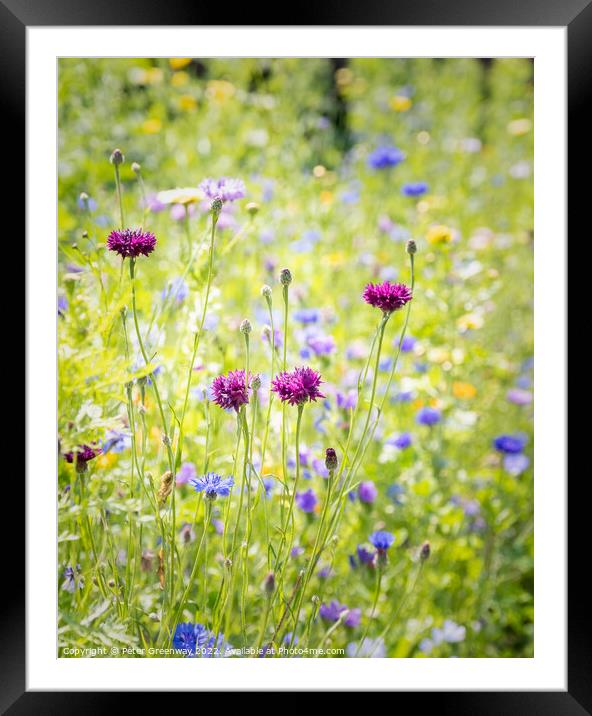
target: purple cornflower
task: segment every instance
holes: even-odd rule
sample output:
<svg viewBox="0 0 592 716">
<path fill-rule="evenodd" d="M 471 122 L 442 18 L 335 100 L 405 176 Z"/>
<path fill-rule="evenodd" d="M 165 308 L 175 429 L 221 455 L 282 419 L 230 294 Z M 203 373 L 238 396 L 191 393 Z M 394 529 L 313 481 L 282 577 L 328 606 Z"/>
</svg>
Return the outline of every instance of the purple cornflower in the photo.
<svg viewBox="0 0 592 716">
<path fill-rule="evenodd" d="M 176 484 L 177 486 L 186 484 L 197 477 L 197 472 L 195 466 L 192 462 L 184 462 L 180 467 L 177 473 L 176 478 Z"/>
<path fill-rule="evenodd" d="M 318 309 L 312 308 L 302 308 L 294 311 L 293 315 L 293 319 L 304 325 L 315 324 L 320 320 L 320 313 Z"/>
<path fill-rule="evenodd" d="M 86 471 L 88 462 L 98 456 L 102 451 L 98 448 L 94 448 L 85 444 L 80 446 L 79 446 L 74 450 L 64 454 L 64 459 L 69 463 L 75 463 L 78 470 L 81 471 Z"/>
<path fill-rule="evenodd" d="M 335 350 L 336 346 L 335 341 L 331 335 L 315 334 L 307 337 L 306 342 L 307 346 L 312 350 L 315 355 L 320 356 L 330 355 Z"/>
<path fill-rule="evenodd" d="M 361 616 L 361 609 L 350 609 L 346 606 L 334 600 L 327 604 L 322 604 L 319 610 L 319 615 L 323 620 L 331 622 L 337 622 L 345 611 L 349 613 L 344 617 L 343 622 L 344 625 L 351 628 L 356 627 L 360 624 Z"/>
<path fill-rule="evenodd" d="M 410 335 L 406 335 L 403 340 L 400 344 L 402 353 L 404 353 L 412 351 L 417 343 L 417 339 Z M 398 338 L 392 343 L 397 346 L 399 345 L 399 340 Z"/>
<path fill-rule="evenodd" d="M 403 185 L 401 191 L 402 195 L 409 197 L 418 197 L 424 194 L 428 191 L 428 186 L 426 182 L 411 182 Z"/>
<path fill-rule="evenodd" d="M 513 476 L 518 476 L 528 468 L 530 461 L 526 455 L 519 453 L 507 454 L 504 456 L 503 463 L 504 468 L 507 473 Z"/>
<path fill-rule="evenodd" d="M 318 502 L 316 495 L 312 489 L 308 489 L 308 490 L 304 492 L 300 492 L 296 494 L 295 499 L 297 505 L 302 511 L 306 513 L 313 513 Z"/>
<path fill-rule="evenodd" d="M 287 402 L 291 405 L 302 405 L 308 401 L 316 401 L 316 399 L 325 397 L 319 390 L 319 386 L 322 381 L 319 373 L 308 367 L 296 367 L 292 372 L 284 372 L 277 375 L 272 382 L 272 391 L 277 393 L 280 398 L 283 402 Z"/>
<path fill-rule="evenodd" d="M 209 199 L 213 200 L 217 198 L 224 202 L 231 202 L 246 197 L 246 190 L 243 180 L 236 178 L 222 177 L 218 179 L 206 178 L 200 183 L 199 187 Z"/>
<path fill-rule="evenodd" d="M 386 444 L 391 445 L 395 447 L 400 450 L 406 449 L 412 445 L 413 441 L 412 435 L 408 432 L 404 432 L 397 435 L 393 436 L 386 441 Z"/>
<path fill-rule="evenodd" d="M 172 644 L 174 648 L 182 652 L 185 657 L 192 658 L 200 657 L 209 658 L 223 656 L 230 650 L 230 646 L 225 642 L 222 634 L 216 635 L 211 632 L 204 626 L 200 624 L 182 623 L 176 626 L 173 638 Z"/>
<path fill-rule="evenodd" d="M 508 401 L 516 405 L 521 406 L 531 404 L 533 397 L 530 391 L 519 388 L 512 388 L 507 392 L 506 397 Z"/>
<path fill-rule="evenodd" d="M 110 233 L 107 239 L 107 248 L 125 258 L 127 257 L 136 258 L 141 255 L 148 256 L 154 249 L 156 245 L 156 237 L 150 232 L 143 232 L 142 229 L 129 229 L 115 230 Z"/>
<path fill-rule="evenodd" d="M 440 411 L 434 408 L 427 406 L 419 410 L 416 416 L 416 423 L 428 426 L 432 426 L 440 422 L 442 416 Z"/>
<path fill-rule="evenodd" d="M 505 454 L 517 454 L 522 452 L 526 444 L 526 438 L 522 435 L 514 435 L 502 434 L 495 438 L 493 442 L 493 445 L 496 450 Z"/>
<path fill-rule="evenodd" d="M 202 476 L 188 481 L 193 486 L 196 492 L 205 492 L 205 497 L 210 500 L 214 500 L 219 496 L 228 496 L 234 484 L 233 477 L 224 478 L 216 473 L 210 472 Z"/>
<path fill-rule="evenodd" d="M 394 534 L 386 531 L 375 531 L 369 538 L 370 543 L 375 547 L 380 554 L 384 554 L 391 547 L 395 540 Z"/>
<path fill-rule="evenodd" d="M 358 495 L 361 502 L 368 504 L 370 504 L 374 502 L 378 494 L 378 491 L 373 481 L 365 481 L 361 482 L 358 488 Z"/>
<path fill-rule="evenodd" d="M 388 280 L 381 284 L 368 284 L 365 288 L 363 294 L 363 299 L 369 304 L 374 307 L 380 308 L 384 313 L 390 313 L 401 308 L 412 299 L 412 291 L 404 284 L 399 283 L 391 284 Z"/>
<path fill-rule="evenodd" d="M 369 551 L 362 545 L 357 545 L 357 554 L 360 564 L 364 564 L 368 566 L 375 566 L 375 553 Z"/>
<path fill-rule="evenodd" d="M 368 155 L 368 166 L 374 169 L 385 169 L 396 166 L 404 160 L 405 156 L 403 152 L 399 148 L 392 146 L 385 145 L 377 148 Z"/>
<path fill-rule="evenodd" d="M 221 375 L 214 379 L 211 388 L 213 400 L 217 405 L 226 410 L 233 409 L 237 412 L 242 405 L 249 403 L 248 393 L 245 381 L 245 370 L 230 371 L 227 375 Z M 254 376 L 250 374 L 249 379 L 249 386 L 250 388 Z"/>
</svg>

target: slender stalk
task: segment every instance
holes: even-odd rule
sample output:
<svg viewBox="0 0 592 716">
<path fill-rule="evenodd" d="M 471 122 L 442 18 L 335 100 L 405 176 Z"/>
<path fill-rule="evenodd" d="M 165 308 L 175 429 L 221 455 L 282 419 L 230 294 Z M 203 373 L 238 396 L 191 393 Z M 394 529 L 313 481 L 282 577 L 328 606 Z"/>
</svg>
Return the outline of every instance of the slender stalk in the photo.
<svg viewBox="0 0 592 716">
<path fill-rule="evenodd" d="M 410 589 L 405 593 L 395 612 L 385 628 L 383 630 L 376 641 L 371 653 L 369 654 L 370 658 L 376 650 L 380 642 L 383 641 L 390 630 L 394 625 L 406 602 L 413 592 L 423 569 L 424 561 L 420 561 L 420 562 Z"/>
<path fill-rule="evenodd" d="M 371 624 L 375 614 L 377 603 L 379 598 L 383 574 L 383 566 L 379 564 L 377 568 L 375 593 L 371 613 L 355 653 L 356 658 L 358 656 L 361 649 L 370 629 Z"/>
<path fill-rule="evenodd" d="M 176 454 L 176 464 L 179 465 L 182 459 L 183 439 L 184 435 L 183 430 L 191 386 L 193 371 L 205 320 L 208 304 L 213 272 L 213 263 L 216 228 L 219 215 L 213 212 L 211 229 L 206 288 L 201 318 L 198 330 L 194 335 L 194 344 L 188 372 L 184 399 L 179 422 L 179 437 Z"/>
<path fill-rule="evenodd" d="M 114 167 L 116 184 L 118 200 L 119 204 L 120 216 L 120 222 L 122 231 L 125 227 L 124 211 L 122 195 L 122 190 L 120 177 L 119 168 L 118 164 L 114 163 Z"/>
<path fill-rule="evenodd" d="M 287 544 L 287 548 L 285 557 L 279 569 L 277 584 L 277 594 L 282 590 L 290 553 L 293 546 L 294 534 L 294 509 L 295 499 L 300 477 L 300 436 L 302 417 L 304 406 L 304 402 L 298 406 L 295 443 L 296 475 L 290 498 L 288 513 L 286 518 L 282 525 L 282 535 L 277 555 L 276 565 L 274 571 L 278 571 L 279 560 L 281 559 L 283 548 L 286 543 L 286 535 L 288 530 L 288 526 L 291 525 L 290 541 Z"/>
<path fill-rule="evenodd" d="M 187 584 L 178 607 L 176 611 L 172 622 L 173 627 L 177 625 L 182 614 L 198 570 L 200 557 L 202 549 L 205 543 L 207 531 L 210 521 L 212 508 L 211 501 L 207 499 L 204 502 L 204 519 L 203 530 L 197 550 L 192 570 Z M 168 639 L 172 642 L 173 634 L 173 629 Z"/>
</svg>

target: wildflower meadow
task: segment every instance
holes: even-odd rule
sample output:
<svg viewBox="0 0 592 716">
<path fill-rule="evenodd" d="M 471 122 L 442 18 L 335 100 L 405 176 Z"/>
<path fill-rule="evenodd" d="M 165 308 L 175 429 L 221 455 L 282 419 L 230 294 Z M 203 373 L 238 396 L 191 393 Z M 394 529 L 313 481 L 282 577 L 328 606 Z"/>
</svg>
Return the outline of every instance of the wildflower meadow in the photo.
<svg viewBox="0 0 592 716">
<path fill-rule="evenodd" d="M 58 284 L 59 415 L 56 495 L 58 527 L 58 656 L 141 658 L 326 658 L 533 657 L 533 65 L 528 59 L 65 59 L 59 61 Z"/>
</svg>

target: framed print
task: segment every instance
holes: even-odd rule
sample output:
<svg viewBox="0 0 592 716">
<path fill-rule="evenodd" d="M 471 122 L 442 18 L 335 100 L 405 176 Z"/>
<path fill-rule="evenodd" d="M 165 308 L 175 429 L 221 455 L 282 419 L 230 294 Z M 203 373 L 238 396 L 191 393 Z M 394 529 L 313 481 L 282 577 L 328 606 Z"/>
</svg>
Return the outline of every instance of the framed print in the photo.
<svg viewBox="0 0 592 716">
<path fill-rule="evenodd" d="M 321 8 L 302 26 L 210 25 L 211 18 L 182 4 L 169 15 L 131 3 L 121 8 L 4 2 L 0 7 L 7 80 L 3 88 L 15 139 L 26 125 L 26 329 L 27 343 L 26 548 L 11 575 L 27 566 L 23 600 L 12 582 L 3 624 L 3 708 L 8 713 L 104 709 L 131 691 L 397 691 L 409 698 L 435 691 L 448 709 L 469 713 L 590 713 L 590 650 L 581 585 L 582 520 L 574 516 L 580 484 L 572 485 L 569 521 L 572 567 L 567 578 L 567 127 L 575 150 L 587 133 L 583 108 L 589 88 L 591 9 L 585 2 L 551 7 L 445 3 L 438 7 L 344 9 L 332 18 Z M 572 182 L 571 212 L 582 210 L 582 184 Z M 13 172 L 7 188 L 17 198 Z"/>
</svg>

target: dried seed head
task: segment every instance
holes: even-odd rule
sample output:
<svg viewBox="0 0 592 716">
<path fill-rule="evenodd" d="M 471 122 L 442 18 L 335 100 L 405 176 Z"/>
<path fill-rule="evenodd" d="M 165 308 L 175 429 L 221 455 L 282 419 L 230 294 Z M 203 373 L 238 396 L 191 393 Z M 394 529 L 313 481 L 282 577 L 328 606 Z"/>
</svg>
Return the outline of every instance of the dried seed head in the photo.
<svg viewBox="0 0 592 716">
<path fill-rule="evenodd" d="M 163 505 L 166 501 L 172 491 L 174 482 L 173 474 L 170 470 L 167 471 L 161 476 L 159 489 L 157 494 L 160 504 Z"/>
<path fill-rule="evenodd" d="M 110 162 L 115 166 L 121 165 L 125 160 L 124 156 L 120 149 L 117 148 L 113 150 L 110 158 Z"/>
<path fill-rule="evenodd" d="M 284 286 L 289 286 L 293 279 L 291 272 L 288 268 L 281 269 L 279 281 Z"/>
<path fill-rule="evenodd" d="M 335 470 L 338 464 L 335 450 L 332 448 L 327 448 L 326 450 L 325 465 L 328 470 L 331 471 Z"/>
<path fill-rule="evenodd" d="M 430 556 L 431 552 L 431 548 L 430 544 L 428 541 L 424 542 L 420 550 L 420 559 L 423 561 L 427 560 Z"/>
<path fill-rule="evenodd" d="M 211 202 L 211 212 L 215 219 L 218 218 L 222 210 L 223 204 L 222 200 L 218 196 Z"/>
<path fill-rule="evenodd" d="M 273 594 L 275 587 L 275 576 L 273 572 L 269 572 L 266 576 L 264 580 L 263 586 L 265 593 L 269 595 Z"/>
<path fill-rule="evenodd" d="M 248 319 L 244 319 L 241 323 L 240 326 L 240 330 L 243 334 L 247 335 L 251 333 L 252 329 L 252 325 L 250 321 Z"/>
</svg>

